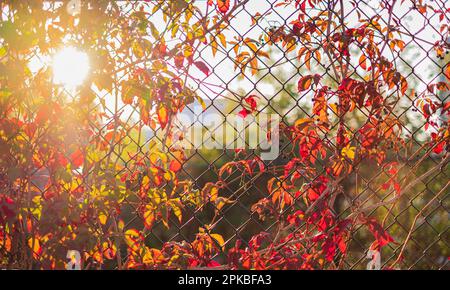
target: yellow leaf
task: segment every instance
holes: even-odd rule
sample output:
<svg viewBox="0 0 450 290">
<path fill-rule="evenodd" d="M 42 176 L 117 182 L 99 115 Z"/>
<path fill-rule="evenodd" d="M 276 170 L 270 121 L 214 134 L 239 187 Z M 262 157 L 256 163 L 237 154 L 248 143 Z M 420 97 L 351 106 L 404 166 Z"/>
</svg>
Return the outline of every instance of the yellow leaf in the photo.
<svg viewBox="0 0 450 290">
<path fill-rule="evenodd" d="M 152 209 L 148 209 L 144 214 L 144 226 L 148 229 L 150 229 L 152 226 L 155 220 L 155 215 Z"/>
<path fill-rule="evenodd" d="M 366 57 L 364 53 L 362 53 L 361 57 L 360 55 L 359 63 L 360 67 L 366 70 L 367 69 L 366 62 Z"/>
<path fill-rule="evenodd" d="M 251 73 L 253 75 L 255 75 L 258 71 L 258 62 L 256 58 L 254 58 L 250 61 Z"/>
<path fill-rule="evenodd" d="M 305 55 L 305 64 L 309 71 L 310 69 L 311 71 L 310 59 L 311 61 L 311 53 L 309 50 Z"/>
<path fill-rule="evenodd" d="M 212 50 L 213 56 L 215 56 L 217 52 L 218 48 L 218 44 L 215 40 L 214 36 L 211 35 L 210 39 L 210 43 Z"/>
<path fill-rule="evenodd" d="M 217 199 L 219 190 L 218 189 L 217 187 L 213 187 L 211 188 L 210 197 L 211 201 L 213 202 Z"/>
<path fill-rule="evenodd" d="M 219 211 L 220 211 L 222 207 L 226 204 L 234 203 L 235 201 L 230 200 L 230 199 L 223 197 L 219 197 L 215 200 L 216 210 Z"/>
<path fill-rule="evenodd" d="M 183 54 L 186 58 L 191 56 L 192 54 L 192 47 L 188 45 L 184 46 Z"/>
<path fill-rule="evenodd" d="M 210 235 L 213 239 L 217 241 L 217 242 L 220 246 L 222 249 L 223 247 L 225 243 L 225 242 L 222 236 L 218 234 L 210 234 Z"/>
<path fill-rule="evenodd" d="M 125 241 L 130 248 L 135 251 L 137 250 L 139 246 L 140 234 L 136 229 L 130 229 L 125 232 Z"/>
<path fill-rule="evenodd" d="M 355 158 L 355 151 L 356 147 L 350 147 L 349 145 L 345 147 L 344 147 L 341 152 L 342 156 L 345 157 L 346 157 L 352 160 Z"/>
<path fill-rule="evenodd" d="M 152 265 L 157 263 L 163 259 L 164 258 L 160 250 L 152 248 L 145 247 L 143 250 L 143 253 L 141 253 L 141 256 L 143 256 L 143 263 L 146 264 Z"/>
<path fill-rule="evenodd" d="M 147 188 L 149 186 L 150 182 L 150 178 L 148 176 L 144 176 L 142 180 L 141 184 L 143 188 Z"/>
<path fill-rule="evenodd" d="M 166 171 L 164 174 L 164 179 L 168 181 L 170 181 L 172 176 L 171 173 L 171 171 Z"/>
<path fill-rule="evenodd" d="M 174 214 L 178 219 L 180 222 L 181 224 L 182 218 L 182 209 L 181 211 L 182 204 L 179 199 L 171 199 L 170 201 L 170 205 Z"/>
<path fill-rule="evenodd" d="M 306 126 L 314 121 L 312 118 L 301 118 L 303 119 L 299 119 L 295 122 L 294 126 L 298 128 L 298 129 L 302 129 Z"/>
<path fill-rule="evenodd" d="M 257 47 L 251 40 L 247 39 L 244 41 L 247 46 L 254 52 L 255 52 L 259 49 Z"/>
<path fill-rule="evenodd" d="M 207 109 L 206 108 L 206 105 L 204 101 L 201 97 L 197 96 L 196 97 L 197 101 L 201 104 L 203 110 Z"/>
<path fill-rule="evenodd" d="M 157 154 L 153 153 L 151 154 L 150 155 L 150 160 L 152 164 L 157 164 L 158 159 L 159 161 L 159 156 Z"/>
<path fill-rule="evenodd" d="M 105 225 L 107 221 L 107 216 L 105 214 L 101 213 L 99 216 L 99 220 L 102 225 Z"/>
<path fill-rule="evenodd" d="M 298 82 L 298 91 L 301 92 L 306 90 L 310 88 L 312 83 L 313 77 L 312 75 L 308 75 L 306 76 L 301 78 Z"/>
<path fill-rule="evenodd" d="M 258 51 L 257 54 L 259 56 L 265 57 L 269 59 L 270 59 L 270 57 L 268 53 L 263 51 Z"/>
<path fill-rule="evenodd" d="M 227 44 L 225 36 L 223 34 L 219 34 L 216 36 L 218 36 L 221 43 L 224 48 L 228 47 L 227 46 Z"/>
<path fill-rule="evenodd" d="M 116 254 L 117 250 L 116 246 L 112 243 L 104 242 L 102 244 L 103 252 L 104 257 L 110 260 L 114 258 Z"/>
</svg>

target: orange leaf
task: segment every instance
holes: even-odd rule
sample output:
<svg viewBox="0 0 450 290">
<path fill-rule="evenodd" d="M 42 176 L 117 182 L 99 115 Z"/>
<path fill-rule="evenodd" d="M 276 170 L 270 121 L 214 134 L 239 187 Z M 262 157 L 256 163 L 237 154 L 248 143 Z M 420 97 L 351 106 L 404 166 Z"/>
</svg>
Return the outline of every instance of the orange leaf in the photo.
<svg viewBox="0 0 450 290">
<path fill-rule="evenodd" d="M 298 81 L 298 90 L 299 92 L 304 91 L 310 88 L 312 81 L 312 76 L 310 75 L 308 75 L 302 78 Z"/>
<path fill-rule="evenodd" d="M 317 74 L 313 75 L 308 75 L 301 78 L 298 82 L 298 90 L 299 92 L 304 91 L 310 88 L 314 80 L 314 84 L 317 85 L 319 82 L 321 78 L 321 76 Z"/>
<path fill-rule="evenodd" d="M 230 5 L 230 0 L 217 0 L 217 7 L 220 12 L 225 14 L 229 9 Z"/>
<path fill-rule="evenodd" d="M 147 210 L 144 214 L 144 224 L 145 228 L 150 229 L 154 223 L 155 219 L 155 215 L 153 211 L 153 210 L 149 209 L 151 210 Z"/>
<path fill-rule="evenodd" d="M 80 167 L 83 163 L 84 159 L 82 151 L 79 149 L 78 149 L 70 155 L 70 158 L 73 164 L 76 168 Z"/>
<path fill-rule="evenodd" d="M 158 112 L 157 114 L 159 122 L 163 130 L 166 126 L 168 121 L 168 114 L 166 108 L 162 107 L 158 110 Z"/>
</svg>

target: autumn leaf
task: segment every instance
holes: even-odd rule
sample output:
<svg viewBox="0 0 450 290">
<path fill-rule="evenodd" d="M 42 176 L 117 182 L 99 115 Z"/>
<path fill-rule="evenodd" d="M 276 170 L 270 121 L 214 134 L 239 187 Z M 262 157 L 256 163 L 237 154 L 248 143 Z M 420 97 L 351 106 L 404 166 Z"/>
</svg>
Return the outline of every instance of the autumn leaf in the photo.
<svg viewBox="0 0 450 290">
<path fill-rule="evenodd" d="M 309 89 L 313 83 L 316 85 L 317 85 L 320 80 L 321 76 L 317 74 L 315 75 L 308 75 L 301 78 L 300 79 L 298 82 L 298 91 L 301 92 Z"/>
<path fill-rule="evenodd" d="M 322 89 L 318 90 L 313 100 L 314 101 L 313 108 L 313 113 L 317 116 L 318 116 L 320 121 L 324 123 L 328 123 L 328 117 L 327 108 L 328 110 L 326 95 L 326 91 L 327 87 L 323 87 Z"/>
<path fill-rule="evenodd" d="M 164 129 L 166 126 L 168 122 L 168 115 L 167 111 L 165 107 L 160 107 L 157 113 L 158 119 L 162 129 Z"/>
<path fill-rule="evenodd" d="M 218 196 L 219 189 L 218 188 L 215 183 L 209 182 L 205 184 L 201 192 L 202 196 L 203 199 L 208 200 L 208 198 L 211 202 L 215 202 Z"/>
<path fill-rule="evenodd" d="M 224 14 L 227 12 L 228 12 L 230 5 L 230 0 L 217 0 L 217 7 L 220 12 Z"/>
<path fill-rule="evenodd" d="M 256 109 L 257 105 L 255 98 L 259 98 L 258 97 L 254 95 L 252 95 L 248 96 L 248 97 L 244 99 L 247 104 L 249 104 L 252 111 L 253 113 Z"/>
<path fill-rule="evenodd" d="M 196 61 L 195 60 L 194 65 L 207 76 L 209 75 L 210 71 L 208 67 L 204 62 L 200 61 Z"/>
<path fill-rule="evenodd" d="M 185 58 L 183 54 L 182 53 L 178 53 L 175 57 L 174 60 L 175 66 L 179 69 L 181 69 L 182 68 L 184 64 L 184 60 Z"/>
<path fill-rule="evenodd" d="M 360 67 L 364 69 L 365 70 L 367 69 L 366 60 L 366 56 L 364 53 L 360 56 L 359 63 Z"/>
<path fill-rule="evenodd" d="M 137 251 L 139 247 L 139 243 L 141 239 L 141 235 L 139 231 L 135 229 L 130 229 L 126 231 L 124 235 L 125 241 L 130 248 L 134 251 Z"/>
<path fill-rule="evenodd" d="M 173 160 L 170 162 L 169 169 L 175 173 L 179 171 L 182 167 L 182 163 L 179 163 L 181 162 L 177 160 Z"/>
<path fill-rule="evenodd" d="M 347 147 L 342 148 L 341 152 L 342 156 L 347 158 L 351 160 L 353 160 L 355 157 L 355 151 L 356 147 L 350 147 L 350 145 L 346 146 Z"/>
<path fill-rule="evenodd" d="M 250 95 L 244 99 L 245 103 L 246 103 L 250 106 L 250 110 L 246 108 L 244 108 L 238 112 L 238 115 L 243 118 L 244 118 L 248 115 L 256 111 L 257 105 L 256 100 L 254 99 L 259 98 L 255 95 Z"/>
<path fill-rule="evenodd" d="M 172 155 L 174 159 L 170 162 L 169 169 L 175 173 L 177 173 L 182 168 L 183 164 L 183 162 L 185 158 L 182 152 L 180 151 L 174 151 L 170 153 Z"/>
<path fill-rule="evenodd" d="M 223 238 L 220 234 L 210 234 L 211 238 L 212 238 L 218 243 L 221 248 L 225 245 L 225 242 Z"/>
<path fill-rule="evenodd" d="M 448 81 L 450 81 L 450 64 L 447 64 L 446 68 L 445 69 L 445 75 Z"/>
<path fill-rule="evenodd" d="M 301 1 L 297 0 L 296 1 L 296 8 L 300 8 L 300 10 L 304 13 L 306 13 L 306 0 Z"/>
<path fill-rule="evenodd" d="M 104 225 L 106 224 L 107 220 L 107 216 L 105 214 L 101 213 L 98 217 L 101 224 Z"/>
<path fill-rule="evenodd" d="M 376 245 L 380 248 L 392 242 L 394 242 L 394 240 L 383 228 L 374 218 L 372 218 L 367 220 L 366 224 L 368 225 L 370 231 L 374 236 L 376 240 Z"/>
<path fill-rule="evenodd" d="M 223 207 L 223 206 L 227 204 L 231 204 L 235 202 L 235 201 L 228 199 L 230 198 L 222 197 L 217 197 L 215 200 L 216 212 L 220 211 Z"/>
<path fill-rule="evenodd" d="M 112 260 L 115 257 L 117 250 L 116 246 L 112 243 L 108 242 L 104 242 L 102 245 L 103 251 L 103 255 L 104 255 L 106 259 Z"/>
<path fill-rule="evenodd" d="M 83 152 L 79 149 L 78 149 L 70 155 L 70 159 L 75 167 L 76 168 L 80 167 L 83 164 L 84 160 Z"/>
<path fill-rule="evenodd" d="M 171 199 L 169 202 L 169 204 L 172 209 L 173 214 L 176 216 L 180 223 L 182 222 L 182 209 L 183 205 L 180 200 L 181 199 L 175 198 L 177 199 Z"/>
<path fill-rule="evenodd" d="M 252 113 L 251 112 L 251 111 L 245 108 L 242 109 L 242 110 L 238 112 L 238 115 L 243 118 L 247 118 L 245 117 L 247 116 Z"/>
<path fill-rule="evenodd" d="M 143 248 L 140 254 L 143 258 L 143 263 L 146 264 L 153 265 L 161 262 L 164 258 L 160 250 L 154 248 L 150 248 L 147 247 Z"/>
<path fill-rule="evenodd" d="M 146 229 L 151 229 L 155 221 L 155 214 L 153 209 L 149 208 L 144 212 L 144 225 Z"/>
<path fill-rule="evenodd" d="M 310 124 L 314 122 L 315 121 L 311 118 L 302 118 L 300 119 L 299 119 L 295 122 L 294 127 L 295 127 L 299 130 L 301 130 L 306 127 L 310 125 Z"/>
</svg>

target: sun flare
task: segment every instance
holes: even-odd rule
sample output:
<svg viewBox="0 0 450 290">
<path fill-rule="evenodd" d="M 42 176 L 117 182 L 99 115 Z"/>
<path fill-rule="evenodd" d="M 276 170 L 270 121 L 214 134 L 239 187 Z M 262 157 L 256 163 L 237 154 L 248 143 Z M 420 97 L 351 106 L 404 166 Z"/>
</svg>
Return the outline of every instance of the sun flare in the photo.
<svg viewBox="0 0 450 290">
<path fill-rule="evenodd" d="M 59 84 L 68 87 L 75 87 L 81 85 L 86 77 L 88 73 L 89 69 L 89 59 L 87 54 L 72 47 L 65 47 L 58 52 L 54 55 L 52 63 L 53 73 L 53 80 L 55 84 Z"/>
</svg>

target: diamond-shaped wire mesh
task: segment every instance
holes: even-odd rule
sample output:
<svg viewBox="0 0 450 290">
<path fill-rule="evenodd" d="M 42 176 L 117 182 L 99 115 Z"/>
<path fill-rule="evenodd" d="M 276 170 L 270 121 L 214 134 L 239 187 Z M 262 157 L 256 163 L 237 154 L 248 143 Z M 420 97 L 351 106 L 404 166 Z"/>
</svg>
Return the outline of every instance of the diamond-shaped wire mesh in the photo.
<svg viewBox="0 0 450 290">
<path fill-rule="evenodd" d="M 348 78 L 364 80 L 369 63 L 362 64 L 359 49 L 368 44 L 362 38 L 344 67 L 338 58 L 315 52 L 323 48 L 324 36 L 359 27 L 363 19 L 384 28 L 372 42 L 409 83 L 407 93 L 400 97 L 385 87 L 385 101 L 393 104 L 389 117 L 402 133 L 402 150 L 393 150 L 386 157 L 401 175 L 402 194 L 395 203 L 386 203 L 397 191 L 384 185 L 392 176 L 392 168 L 362 161 L 335 187 L 332 215 L 343 219 L 354 216 L 354 208 L 370 207 L 367 216 L 376 218 L 396 241 L 382 248 L 381 266 L 386 267 L 398 259 L 398 267 L 404 269 L 448 269 L 449 246 L 448 221 L 449 170 L 446 149 L 438 154 L 425 142 L 434 131 L 427 124 L 436 114 L 426 119 L 421 101 L 425 96 L 440 104 L 448 102 L 448 90 L 434 91 L 429 88 L 436 83 L 449 84 L 444 71 L 449 62 L 449 1 L 308 1 L 286 1 L 266 0 L 231 1 L 229 11 L 222 13 L 217 10 L 220 1 L 99 1 L 82 7 L 76 33 L 96 23 L 85 18 L 98 18 L 99 30 L 91 35 L 70 36 L 67 43 L 74 43 L 89 54 L 92 68 L 102 67 L 90 76 L 94 79 L 92 86 L 71 88 L 47 82 L 44 89 L 35 89 L 36 83 L 48 81 L 51 65 L 48 59 L 57 49 L 50 44 L 45 52 L 41 43 L 23 45 L 27 55 L 14 55 L 9 45 L 7 26 L 28 13 L 39 22 L 43 10 L 53 14 L 45 25 L 48 41 L 61 37 L 66 1 L 22 1 L 34 9 L 13 13 L 7 0 L 2 6 L 0 44 L 0 93 L 3 98 L 21 93 L 21 99 L 13 98 L 2 104 L 1 187 L 2 206 L 8 204 L 7 195 L 17 202 L 28 202 L 27 211 L 17 212 L 16 219 L 24 233 L 23 240 L 13 245 L 0 235 L 0 267 L 58 268 L 62 265 L 44 255 L 50 251 L 64 260 L 68 249 L 85 251 L 87 268 L 122 268 L 130 263 L 130 238 L 122 235 L 132 229 L 138 229 L 135 239 L 142 239 L 148 248 L 158 249 L 194 243 L 200 228 L 210 234 L 220 234 L 224 242 L 211 259 L 222 265 L 227 265 L 228 252 L 239 239 L 247 248 L 252 237 L 264 231 L 278 237 L 280 220 L 260 216 L 276 210 L 265 204 L 273 198 L 266 186 L 272 177 L 278 182 L 296 147 L 292 140 L 280 138 L 278 158 L 263 162 L 270 170 L 248 176 L 235 166 L 224 178 L 219 170 L 227 163 L 258 158 L 257 150 L 204 149 L 204 145 L 212 140 L 204 138 L 199 147 L 178 152 L 174 144 L 167 144 L 168 129 L 187 132 L 197 124 L 211 137 L 217 128 L 205 125 L 198 117 L 209 112 L 221 116 L 224 124 L 234 126 L 227 116 L 240 112 L 249 97 L 256 96 L 259 113 L 273 114 L 280 118 L 280 128 L 291 126 L 298 119 L 313 119 L 313 88 L 298 92 L 297 81 L 308 75 L 317 75 L 331 87 L 337 87 L 341 81 L 335 69 L 345 70 Z M 172 122 L 172 118 L 163 126 L 155 114 L 161 107 L 151 102 L 165 97 L 150 94 L 151 87 L 137 88 L 131 94 L 126 85 L 134 74 L 150 78 L 153 86 L 168 91 L 169 85 L 156 75 L 166 69 L 176 71 L 176 64 L 159 64 L 154 55 L 159 48 L 156 33 L 164 37 L 168 52 L 184 41 L 194 50 L 186 75 L 170 75 L 185 83 L 183 112 L 192 117 L 191 122 Z M 337 99 L 328 100 L 329 129 L 320 136 L 336 151 L 339 125 L 352 136 L 353 146 L 365 146 L 357 136 L 360 129 L 366 124 L 377 126 L 368 107 L 357 108 L 343 124 L 332 104 Z M 368 251 L 374 239 L 366 228 L 358 224 L 350 229 L 345 257 L 337 256 L 335 266 L 344 269 L 366 269 Z M 281 30 L 285 35 L 293 33 L 300 13 L 305 21 L 317 19 L 317 28 L 322 32 L 291 41 L 274 41 Z M 195 31 L 173 25 L 165 16 L 182 19 L 190 14 L 189 24 L 206 20 L 213 26 L 198 42 L 188 42 Z M 11 253 L 26 246 L 31 234 L 23 224 L 37 224 L 46 248 L 34 253 Z M 322 183 L 328 160 L 319 158 L 314 164 L 304 160 L 304 168 L 315 167 L 315 173 L 299 173 L 306 184 Z M 223 202 L 194 203 L 210 182 L 221 184 L 219 195 Z M 256 65 L 240 63 L 235 47 L 255 50 Z M 31 69 L 22 75 L 8 68 L 10 60 L 26 62 Z M 171 199 L 154 217 L 149 210 L 156 200 Z M 341 24 L 319 23 L 318 15 L 325 12 Z M 96 249 L 102 255 L 111 249 L 113 243 L 117 249 L 114 259 L 96 257 Z M 176 173 L 179 184 L 169 175 L 154 183 L 153 177 L 169 170 Z M 292 205 L 284 208 L 287 213 L 303 200 L 291 192 Z M 306 224 L 282 230 L 286 236 L 303 230 Z M 7 88 L 12 76 L 31 80 Z M 444 127 L 447 120 L 443 114 L 434 119 L 436 127 Z M 386 33 L 402 42 L 388 45 L 383 37 Z M 66 170 L 54 168 L 54 162 L 67 159 Z M 61 129 L 42 125 L 64 119 Z M 148 103 L 141 105 L 129 94 L 147 98 Z M 0 234 L 5 236 L 13 225 L 2 224 Z M 59 109 L 42 106 L 41 96 L 49 104 L 59 104 Z M 38 128 L 33 128 L 25 121 L 32 115 Z M 25 163 L 26 156 L 38 156 L 35 163 Z M 119 19 L 118 27 L 109 26 L 111 17 Z M 16 121 L 27 127 L 23 130 L 13 129 Z M 53 216 L 57 223 L 43 221 L 43 216 Z M 37 130 L 42 136 L 31 136 L 27 130 Z M 162 144 L 162 152 L 154 153 L 152 148 Z M 168 111 L 173 104 L 164 99 L 164 106 Z M 420 12 L 425 6 L 429 9 L 427 14 Z M 338 45 L 337 40 L 328 42 L 331 46 Z M 11 119 L 11 111 L 20 117 Z M 34 197 L 42 197 L 39 204 Z"/>
</svg>

